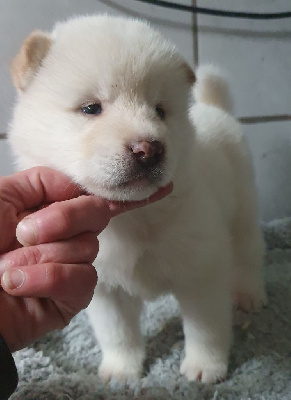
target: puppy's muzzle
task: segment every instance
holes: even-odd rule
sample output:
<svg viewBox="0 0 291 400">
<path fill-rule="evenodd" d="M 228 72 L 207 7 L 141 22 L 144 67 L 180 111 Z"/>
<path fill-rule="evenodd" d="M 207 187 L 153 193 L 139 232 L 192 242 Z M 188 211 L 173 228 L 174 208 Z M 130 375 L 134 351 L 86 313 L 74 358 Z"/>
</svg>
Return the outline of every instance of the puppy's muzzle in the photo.
<svg viewBox="0 0 291 400">
<path fill-rule="evenodd" d="M 155 167 L 163 161 L 165 153 L 165 149 L 162 143 L 158 141 L 153 141 L 141 140 L 133 142 L 129 145 L 129 150 L 136 164 L 141 168 L 147 170 Z"/>
</svg>

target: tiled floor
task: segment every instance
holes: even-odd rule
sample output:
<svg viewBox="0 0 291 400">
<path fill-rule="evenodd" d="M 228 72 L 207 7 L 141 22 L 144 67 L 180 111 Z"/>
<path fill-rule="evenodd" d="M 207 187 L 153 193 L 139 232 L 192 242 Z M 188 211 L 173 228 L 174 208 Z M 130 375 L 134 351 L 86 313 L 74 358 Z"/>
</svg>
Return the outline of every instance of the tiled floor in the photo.
<svg viewBox="0 0 291 400">
<path fill-rule="evenodd" d="M 254 21 L 231 19 L 199 15 L 195 17 L 188 13 L 171 10 L 130 0 L 53 0 L 25 0 L 25 6 L 23 0 L 2 0 L 0 7 L 0 132 L 5 132 L 14 98 L 14 93 L 9 78 L 9 65 L 23 38 L 34 28 L 51 29 L 55 21 L 77 14 L 105 12 L 112 14 L 129 15 L 148 19 L 166 36 L 176 43 L 181 53 L 192 66 L 208 62 L 220 65 L 229 72 L 235 103 L 235 116 L 242 117 L 271 116 L 280 114 L 291 115 L 291 20 L 261 21 Z M 268 220 L 291 214 L 291 176 L 290 172 L 291 156 L 290 138 L 291 132 L 291 121 L 260 123 L 244 126 L 253 153 L 261 204 L 261 215 L 263 219 Z M 291 6 L 290 0 L 243 0 L 237 3 L 230 0 L 176 0 L 182 4 L 194 5 L 239 11 L 268 12 L 290 11 Z M 0 140 L 0 176 L 12 171 L 10 159 L 6 144 Z"/>
</svg>

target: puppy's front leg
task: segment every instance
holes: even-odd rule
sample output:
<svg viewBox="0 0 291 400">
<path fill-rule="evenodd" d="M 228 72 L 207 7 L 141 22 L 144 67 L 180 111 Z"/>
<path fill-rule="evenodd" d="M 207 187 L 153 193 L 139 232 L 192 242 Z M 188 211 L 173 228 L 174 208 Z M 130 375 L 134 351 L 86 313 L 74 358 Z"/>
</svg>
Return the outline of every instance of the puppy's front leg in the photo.
<svg viewBox="0 0 291 400">
<path fill-rule="evenodd" d="M 141 372 L 144 356 L 144 350 L 140 330 L 140 322 L 139 318 L 142 304 L 140 299 L 128 295 L 121 287 L 109 289 L 103 283 L 98 283 L 94 296 L 90 305 L 87 310 L 103 353 L 103 358 L 99 370 L 99 375 L 103 380 L 107 382 L 114 378 L 123 383 L 133 379 L 137 379 Z"/>
<path fill-rule="evenodd" d="M 214 281 L 201 282 L 191 290 L 186 291 L 177 295 L 180 304 L 183 317 L 183 321 L 185 340 L 185 358 L 181 365 L 180 372 L 189 380 L 196 380 L 206 383 L 211 383 L 225 378 L 227 372 L 228 356 L 231 338 L 231 300 L 230 291 L 223 282 Z"/>
</svg>

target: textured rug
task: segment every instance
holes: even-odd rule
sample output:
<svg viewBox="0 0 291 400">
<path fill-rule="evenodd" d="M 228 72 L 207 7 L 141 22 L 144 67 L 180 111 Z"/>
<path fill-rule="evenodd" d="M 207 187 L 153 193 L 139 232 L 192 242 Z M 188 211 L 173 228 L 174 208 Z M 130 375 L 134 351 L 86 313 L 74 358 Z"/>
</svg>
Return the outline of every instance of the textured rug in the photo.
<svg viewBox="0 0 291 400">
<path fill-rule="evenodd" d="M 168 296 L 146 305 L 142 320 L 142 325 L 147 344 L 147 358 L 143 377 L 129 387 L 123 387 L 114 382 L 109 386 L 103 385 L 97 374 L 97 368 L 100 362 L 101 354 L 88 322 L 85 312 L 78 315 L 64 331 L 50 334 L 32 346 L 16 353 L 15 358 L 19 373 L 20 382 L 16 393 L 12 396 L 10 400 L 101 400 L 105 399 L 132 400 L 136 399 L 147 400 L 179 399 L 208 400 L 291 400 L 291 218 L 266 224 L 264 228 L 268 251 L 266 257 L 266 274 L 269 305 L 259 314 L 238 314 L 235 319 L 233 346 L 231 351 L 229 371 L 226 381 L 213 385 L 189 383 L 179 375 L 179 367 L 183 354 L 183 333 L 177 304 L 173 298 Z"/>
</svg>

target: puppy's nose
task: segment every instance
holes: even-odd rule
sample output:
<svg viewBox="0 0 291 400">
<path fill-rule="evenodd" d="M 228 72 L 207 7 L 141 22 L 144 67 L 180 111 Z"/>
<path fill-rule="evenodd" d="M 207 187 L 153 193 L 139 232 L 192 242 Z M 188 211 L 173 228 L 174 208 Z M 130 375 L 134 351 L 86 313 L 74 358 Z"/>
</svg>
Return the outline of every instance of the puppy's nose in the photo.
<svg viewBox="0 0 291 400">
<path fill-rule="evenodd" d="M 157 141 L 150 141 L 142 140 L 131 143 L 130 149 L 136 161 L 141 165 L 145 167 L 150 167 L 154 166 L 160 162 L 163 158 L 164 154 L 164 147 L 161 142 Z"/>
</svg>

